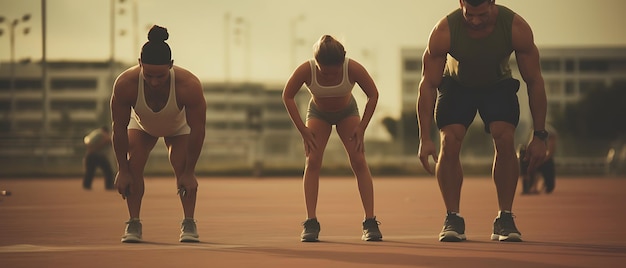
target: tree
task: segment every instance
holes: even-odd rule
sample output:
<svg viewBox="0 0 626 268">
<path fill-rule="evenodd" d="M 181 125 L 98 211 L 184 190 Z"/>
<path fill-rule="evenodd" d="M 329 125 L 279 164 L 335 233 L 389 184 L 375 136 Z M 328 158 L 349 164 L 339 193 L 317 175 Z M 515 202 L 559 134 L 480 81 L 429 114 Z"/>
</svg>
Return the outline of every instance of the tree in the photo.
<svg viewBox="0 0 626 268">
<path fill-rule="evenodd" d="M 610 88 L 595 90 L 589 92 L 575 105 L 567 106 L 564 112 L 555 116 L 557 125 L 575 138 L 583 139 L 602 140 L 613 140 L 626 136 L 626 125 L 625 121 L 626 115 L 626 85 L 617 85 Z"/>
</svg>

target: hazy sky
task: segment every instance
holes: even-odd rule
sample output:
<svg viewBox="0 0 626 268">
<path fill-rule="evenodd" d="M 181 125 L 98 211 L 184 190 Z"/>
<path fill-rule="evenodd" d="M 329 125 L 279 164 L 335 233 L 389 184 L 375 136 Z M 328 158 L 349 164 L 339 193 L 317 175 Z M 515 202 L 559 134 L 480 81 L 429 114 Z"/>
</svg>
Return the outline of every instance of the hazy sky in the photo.
<svg viewBox="0 0 626 268">
<path fill-rule="evenodd" d="M 175 63 L 191 70 L 205 81 L 225 81 L 227 73 L 232 81 L 250 80 L 283 84 L 292 72 L 294 61 L 300 63 L 311 57 L 311 46 L 323 34 L 331 34 L 343 41 L 349 56 L 366 66 L 375 79 L 381 94 L 377 117 L 399 115 L 400 81 L 400 48 L 405 47 L 424 47 L 431 29 L 438 20 L 460 5 L 457 0 L 275 0 L 126 0 L 116 0 L 116 32 L 124 30 L 128 33 L 123 36 L 116 34 L 115 56 L 117 60 L 136 62 L 140 45 L 146 41 L 147 25 L 158 24 L 168 28 Z M 626 46 L 626 0 L 498 0 L 497 3 L 510 7 L 523 17 L 533 28 L 538 47 L 573 46 Z M 110 57 L 110 24 L 111 12 L 109 0 L 47 0 L 47 60 L 104 60 Z M 41 0 L 0 0 L 0 15 L 11 21 L 29 12 L 32 16 L 31 21 L 18 24 L 16 38 L 16 55 L 18 59 L 29 57 L 35 60 L 41 59 Z M 0 37 L 0 61 L 7 61 L 10 55 L 7 21 L 0 24 L 4 32 Z M 231 42 L 225 41 L 225 16 L 230 13 Z M 292 25 L 296 31 L 296 38 L 304 42 L 295 46 L 295 60 L 291 53 L 293 46 Z M 226 43 L 230 43 L 230 71 L 226 73 Z M 137 7 L 137 27 L 133 27 L 133 2 Z M 20 30 L 26 26 L 32 27 L 29 35 L 23 35 Z M 242 34 L 235 34 L 235 26 L 239 27 Z M 249 50 L 246 49 L 246 36 L 249 36 Z"/>
</svg>

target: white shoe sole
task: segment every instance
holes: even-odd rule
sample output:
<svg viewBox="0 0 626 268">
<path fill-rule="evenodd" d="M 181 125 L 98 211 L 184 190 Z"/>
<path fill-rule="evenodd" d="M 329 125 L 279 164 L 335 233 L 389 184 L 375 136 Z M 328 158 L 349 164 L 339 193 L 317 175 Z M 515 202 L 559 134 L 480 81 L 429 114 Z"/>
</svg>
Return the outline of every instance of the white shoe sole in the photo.
<svg viewBox="0 0 626 268">
<path fill-rule="evenodd" d="M 188 235 L 184 234 L 180 236 L 179 242 L 198 242 L 200 241 L 197 235 Z"/>
<path fill-rule="evenodd" d="M 494 234 L 491 235 L 491 239 L 494 240 L 505 242 L 522 242 L 521 235 L 517 233 L 512 233 L 507 236 L 502 235 Z"/>
<path fill-rule="evenodd" d="M 140 236 L 132 235 L 125 235 L 121 240 L 121 242 L 126 243 L 138 243 L 142 242 L 142 238 Z"/>
</svg>

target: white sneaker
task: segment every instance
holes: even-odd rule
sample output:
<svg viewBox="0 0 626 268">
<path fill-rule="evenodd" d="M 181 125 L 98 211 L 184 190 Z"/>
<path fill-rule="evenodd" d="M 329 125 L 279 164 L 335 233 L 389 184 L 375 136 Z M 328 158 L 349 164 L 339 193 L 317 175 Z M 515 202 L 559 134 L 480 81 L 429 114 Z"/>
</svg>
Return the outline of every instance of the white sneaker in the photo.
<svg viewBox="0 0 626 268">
<path fill-rule="evenodd" d="M 193 219 L 188 218 L 183 220 L 181 226 L 181 232 L 179 241 L 182 242 L 199 242 L 199 236 L 197 232 L 197 229 L 195 220 Z"/>
<path fill-rule="evenodd" d="M 133 218 L 135 219 L 130 219 L 126 223 L 125 233 L 122 237 L 121 242 L 128 243 L 138 243 L 142 241 L 142 225 L 139 219 L 137 218 Z"/>
</svg>

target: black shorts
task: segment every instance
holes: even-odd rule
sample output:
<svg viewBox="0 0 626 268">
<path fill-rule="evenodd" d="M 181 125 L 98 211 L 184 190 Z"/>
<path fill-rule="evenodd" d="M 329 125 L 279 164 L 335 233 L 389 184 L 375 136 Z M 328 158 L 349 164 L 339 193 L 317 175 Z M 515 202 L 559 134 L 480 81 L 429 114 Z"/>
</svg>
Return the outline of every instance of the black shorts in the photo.
<svg viewBox="0 0 626 268">
<path fill-rule="evenodd" d="M 490 123 L 496 121 L 502 121 L 510 123 L 516 127 L 519 123 L 520 109 L 517 94 L 520 84 L 519 80 L 511 78 L 503 80 L 495 84 L 485 88 L 471 88 L 460 85 L 455 79 L 448 77 L 444 77 L 441 84 L 438 89 L 439 92 L 435 110 L 435 118 L 437 126 L 440 129 L 447 125 L 456 124 L 462 124 L 467 129 L 473 121 L 477 111 L 484 123 L 484 128 L 487 133 L 490 132 L 489 127 Z"/>
</svg>

